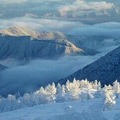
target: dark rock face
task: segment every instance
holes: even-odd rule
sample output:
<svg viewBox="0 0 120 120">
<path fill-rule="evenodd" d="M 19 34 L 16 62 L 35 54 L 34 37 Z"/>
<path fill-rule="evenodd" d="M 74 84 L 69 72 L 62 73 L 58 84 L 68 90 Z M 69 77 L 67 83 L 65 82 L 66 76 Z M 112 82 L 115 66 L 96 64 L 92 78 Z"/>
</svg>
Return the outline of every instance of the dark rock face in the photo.
<svg viewBox="0 0 120 120">
<path fill-rule="evenodd" d="M 72 81 L 75 78 L 80 80 L 82 79 L 86 79 L 86 78 L 90 81 L 98 80 L 103 84 L 101 85 L 107 84 L 111 84 L 117 79 L 119 82 L 120 80 L 120 47 L 118 47 L 118 48 L 112 51 L 99 59 L 91 64 L 87 66 L 82 69 L 81 69 L 64 79 L 60 80 L 60 83 L 64 83 L 68 80 L 67 79 Z"/>
</svg>

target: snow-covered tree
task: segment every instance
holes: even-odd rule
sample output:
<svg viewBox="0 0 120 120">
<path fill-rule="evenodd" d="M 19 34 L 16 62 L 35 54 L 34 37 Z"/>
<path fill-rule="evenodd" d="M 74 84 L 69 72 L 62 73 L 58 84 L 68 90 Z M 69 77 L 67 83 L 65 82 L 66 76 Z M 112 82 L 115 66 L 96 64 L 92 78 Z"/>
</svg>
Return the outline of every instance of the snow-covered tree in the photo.
<svg viewBox="0 0 120 120">
<path fill-rule="evenodd" d="M 64 102 L 65 100 L 64 95 L 65 97 L 65 86 L 63 84 L 62 87 L 59 83 L 57 86 L 56 101 L 57 102 Z"/>
<path fill-rule="evenodd" d="M 56 93 L 57 91 L 56 87 L 54 83 L 51 84 L 53 85 L 47 85 L 49 86 L 45 87 L 45 92 L 47 99 L 48 102 L 52 102 L 55 101 L 56 97 Z"/>
<path fill-rule="evenodd" d="M 106 90 L 104 96 L 105 94 L 105 108 L 107 109 L 111 109 L 116 103 L 115 97 L 116 99 L 116 97 L 113 90 Z"/>
<path fill-rule="evenodd" d="M 102 89 L 101 84 L 101 83 L 97 81 L 97 80 L 93 82 L 89 82 L 87 79 L 83 80 L 78 80 L 74 79 L 72 83 L 68 80 L 65 85 L 61 85 L 59 84 L 58 83 L 57 88 L 53 82 L 51 85 L 47 85 L 45 88 L 43 87 L 32 93 L 26 93 L 26 94 L 22 96 L 18 95 L 17 97 L 14 95 L 8 95 L 8 97 L 6 98 L 2 98 L 4 97 L 0 96 L 0 111 L 3 112 L 7 111 L 14 110 L 26 107 L 31 107 L 35 105 L 44 104 L 52 102 L 60 102 L 77 100 L 86 101 L 90 99 L 94 99 L 95 98 L 101 101 L 101 105 L 103 106 L 104 104 L 105 109 L 111 109 L 116 103 L 116 97 L 118 98 L 117 101 L 119 101 L 119 97 L 118 96 L 120 93 L 120 83 L 117 81 L 114 82 L 112 87 L 111 85 L 106 86 L 106 84 Z"/>
<path fill-rule="evenodd" d="M 116 98 L 119 98 L 120 94 L 120 83 L 116 80 L 113 84 L 113 91 L 115 92 Z"/>
<path fill-rule="evenodd" d="M 69 92 L 70 90 L 70 81 L 68 79 L 65 86 L 66 88 L 66 92 Z"/>
<path fill-rule="evenodd" d="M 31 98 L 31 94 L 27 93 L 26 93 L 21 100 L 21 101 L 26 107 L 29 106 L 29 107 L 33 106 L 33 102 Z"/>
</svg>

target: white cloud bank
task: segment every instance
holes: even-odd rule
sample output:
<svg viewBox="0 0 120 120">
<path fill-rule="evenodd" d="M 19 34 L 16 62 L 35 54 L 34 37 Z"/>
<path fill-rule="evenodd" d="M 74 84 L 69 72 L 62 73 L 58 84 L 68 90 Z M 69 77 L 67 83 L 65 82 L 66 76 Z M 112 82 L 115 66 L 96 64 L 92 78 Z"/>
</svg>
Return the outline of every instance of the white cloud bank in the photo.
<svg viewBox="0 0 120 120">
<path fill-rule="evenodd" d="M 120 22 L 109 22 L 97 24 L 91 25 L 86 25 L 80 22 L 72 21 L 62 20 L 56 19 L 44 19 L 28 17 L 24 16 L 26 17 L 20 17 L 6 20 L 0 19 L 0 24 L 1 22 L 0 29 L 5 29 L 11 27 L 16 27 L 14 26 L 21 27 L 25 27 L 30 28 L 34 30 L 41 31 L 57 31 L 64 32 L 71 35 L 88 36 L 101 36 L 99 35 L 106 36 L 116 37 L 120 36 Z"/>
<path fill-rule="evenodd" d="M 120 37 L 120 22 L 106 22 L 108 23 L 104 23 L 92 25 L 86 25 L 79 27 L 74 28 L 67 32 L 69 33 L 66 33 L 72 35 L 85 36 L 101 36 L 116 37 Z"/>
<path fill-rule="evenodd" d="M 105 1 L 94 2 L 90 1 L 92 2 L 88 2 L 81 0 L 74 0 L 76 1 L 72 2 L 73 3 L 68 5 L 62 6 L 59 10 L 59 12 L 61 16 L 70 16 L 75 17 L 86 16 L 86 17 L 93 14 L 93 15 L 95 14 L 97 15 L 108 14 L 107 11 L 108 10 L 110 10 L 114 8 L 115 7 L 113 3 L 103 2 Z"/>
<path fill-rule="evenodd" d="M 15 18 L 7 20 L 0 19 L 0 24 L 1 22 L 0 29 L 5 29 L 9 27 L 15 27 L 13 26 L 22 27 L 27 27 L 35 30 L 44 31 L 67 31 L 71 29 L 78 27 L 76 26 L 81 26 L 83 25 L 80 21 L 77 25 L 77 22 L 68 21 L 64 20 L 60 20 L 48 19 L 30 18 L 32 17 L 30 17 L 22 17 L 18 18 Z"/>
<path fill-rule="evenodd" d="M 84 18 L 95 19 L 101 16 L 105 18 L 102 19 L 107 20 L 113 20 L 116 16 L 116 19 L 118 19 L 120 14 L 120 3 L 116 1 L 100 0 L 79 0 L 0 0 L 1 4 L 0 5 L 0 15 L 1 13 L 3 18 L 17 17 L 21 17 L 27 14 L 36 16 L 44 18 L 46 17 L 51 18 L 57 17 L 66 19 L 69 18 L 76 20 L 76 19 L 80 20 Z M 8 4 L 12 4 L 11 6 Z M 17 3 L 18 7 L 16 5 Z M 9 8 L 10 10 L 10 11 L 8 10 Z"/>
<path fill-rule="evenodd" d="M 62 58 L 58 60 L 34 60 L 30 62 L 30 63 L 26 65 L 13 67 L 6 70 L 2 72 L 2 73 L 0 76 L 0 95 L 8 95 L 9 93 L 14 94 L 19 91 L 21 93 L 29 92 L 39 88 L 41 86 L 46 85 L 53 82 L 57 82 L 60 79 L 66 77 L 79 69 L 92 62 L 102 55 L 103 54 L 96 56 L 71 56 L 73 57 L 67 56 Z"/>
</svg>

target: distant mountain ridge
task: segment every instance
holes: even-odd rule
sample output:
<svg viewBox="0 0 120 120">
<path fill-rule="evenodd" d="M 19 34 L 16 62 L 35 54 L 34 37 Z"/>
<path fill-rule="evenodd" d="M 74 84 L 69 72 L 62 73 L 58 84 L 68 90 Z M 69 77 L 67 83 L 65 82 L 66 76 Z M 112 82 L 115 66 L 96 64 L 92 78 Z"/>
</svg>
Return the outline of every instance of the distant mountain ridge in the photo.
<svg viewBox="0 0 120 120">
<path fill-rule="evenodd" d="M 52 32 L 42 31 L 32 30 L 31 28 L 25 27 L 11 27 L 6 29 L 0 30 L 0 33 L 4 35 L 15 36 L 31 36 L 31 37 L 40 39 L 44 40 L 45 38 L 45 40 L 50 39 L 48 40 L 53 39 L 64 39 L 67 37 L 63 34 L 65 33 L 59 32 Z"/>
<path fill-rule="evenodd" d="M 77 47 L 73 44 L 67 40 L 65 39 L 60 39 L 46 40 L 42 40 L 37 38 L 33 38 L 30 36 L 16 36 L 2 35 L 1 33 L 0 38 L 0 59 L 13 58 L 20 59 L 35 59 L 33 58 L 51 59 L 59 57 L 63 55 L 81 54 L 83 51 L 83 50 Z"/>
<path fill-rule="evenodd" d="M 86 79 L 86 78 L 90 80 L 91 81 L 95 80 L 99 80 L 103 85 L 106 84 L 112 84 L 112 82 L 116 80 L 120 81 L 120 47 L 118 47 L 118 48 L 110 52 L 96 61 L 89 65 L 85 67 L 84 68 L 77 71 L 71 75 L 65 78 L 60 80 L 60 83 L 64 83 L 68 80 L 72 81 L 75 78 L 80 80 L 82 79 Z"/>
<path fill-rule="evenodd" d="M 15 27 L 11 27 L 6 29 L 0 30 L 0 34 L 3 36 L 9 35 L 10 36 L 14 36 L 18 37 L 23 36 L 29 36 L 35 39 L 44 40 L 51 40 L 55 39 L 53 40 L 63 39 L 67 40 L 73 44 L 77 47 L 83 50 L 84 51 L 84 55 L 94 55 L 100 52 L 95 48 L 91 47 L 90 48 L 88 44 L 86 47 L 86 44 L 84 46 L 84 42 L 85 44 L 87 41 L 88 40 L 85 40 L 89 38 L 86 38 L 84 41 L 82 37 L 78 36 L 77 37 L 75 36 L 71 36 L 62 32 L 56 31 L 44 31 L 34 30 L 30 28 L 26 27 L 22 27 L 18 26 Z M 88 42 L 89 43 L 89 40 Z"/>
</svg>

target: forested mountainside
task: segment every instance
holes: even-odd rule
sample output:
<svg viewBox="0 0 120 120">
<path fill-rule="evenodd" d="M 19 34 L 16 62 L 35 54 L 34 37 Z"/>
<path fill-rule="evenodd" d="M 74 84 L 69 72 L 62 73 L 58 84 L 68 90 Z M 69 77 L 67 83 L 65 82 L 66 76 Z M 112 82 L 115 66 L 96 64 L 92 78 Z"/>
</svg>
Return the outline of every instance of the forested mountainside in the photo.
<svg viewBox="0 0 120 120">
<path fill-rule="evenodd" d="M 62 83 L 64 83 L 68 80 L 66 79 L 73 80 L 73 78 L 80 79 L 84 79 L 86 78 L 90 80 L 91 81 L 96 80 L 96 79 L 100 81 L 103 84 L 101 85 L 106 84 L 112 84 L 112 82 L 116 80 L 120 81 L 120 71 L 119 73 L 120 69 L 120 47 L 118 47 L 118 48 L 110 52 L 96 61 L 91 64 L 87 66 L 82 69 L 79 70 L 66 78 L 65 78 L 59 81 Z"/>
</svg>

